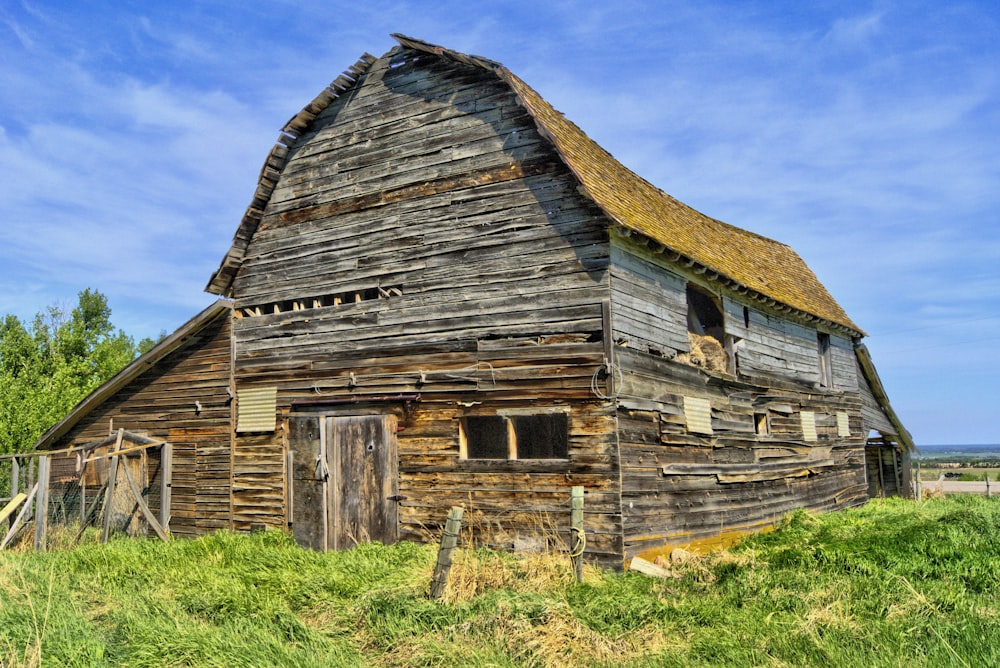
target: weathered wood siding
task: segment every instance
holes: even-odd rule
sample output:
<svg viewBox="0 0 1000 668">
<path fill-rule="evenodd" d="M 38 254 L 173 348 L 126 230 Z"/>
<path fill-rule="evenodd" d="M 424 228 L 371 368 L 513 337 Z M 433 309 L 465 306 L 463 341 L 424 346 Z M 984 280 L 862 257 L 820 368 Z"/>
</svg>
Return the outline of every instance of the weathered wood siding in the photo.
<svg viewBox="0 0 1000 668">
<path fill-rule="evenodd" d="M 590 386 L 605 357 L 603 305 L 609 298 L 606 229 L 600 213 L 576 192 L 576 183 L 509 90 L 490 72 L 406 51 L 374 63 L 354 91 L 331 104 L 294 146 L 232 288 L 240 318 L 235 321 L 237 388 L 277 386 L 279 413 L 287 415 L 295 402 L 371 398 L 418 392 L 422 397 L 399 422 L 400 538 L 417 538 L 444 521 L 449 505 L 463 503 L 484 533 L 512 535 L 532 529 L 547 511 L 567 510 L 572 485 L 588 487 L 588 549 L 594 556 L 621 554 L 614 410 L 594 397 Z M 467 461 L 459 458 L 459 418 L 467 413 L 531 406 L 570 405 L 568 461 Z M 273 434 L 239 435 L 235 451 L 234 500 L 236 527 L 282 522 L 283 436 L 280 428 Z"/>
<path fill-rule="evenodd" d="M 183 346 L 173 351 L 88 414 L 51 449 L 82 445 L 105 438 L 112 427 L 167 441 L 173 445 L 173 475 L 170 531 L 177 535 L 195 535 L 230 526 L 230 474 L 231 468 L 230 399 L 227 391 L 231 381 L 231 316 L 227 310 L 202 329 L 190 336 Z"/>
<path fill-rule="evenodd" d="M 616 342 L 630 348 L 670 358 L 689 351 L 687 325 L 686 278 L 668 262 L 626 240 L 614 237 L 611 249 L 611 285 L 613 305 L 613 335 Z M 760 308 L 727 295 L 721 295 L 726 333 L 737 339 L 736 354 L 740 373 L 751 376 L 773 376 L 809 384 L 819 383 L 820 375 L 816 330 L 775 314 L 764 313 Z M 851 340 L 836 334 L 830 334 L 834 390 L 853 392 L 858 390 L 858 374 Z"/>
<path fill-rule="evenodd" d="M 861 503 L 867 498 L 864 468 L 864 442 L 858 394 L 808 392 L 788 384 L 765 387 L 713 378 L 693 367 L 633 350 L 619 349 L 618 362 L 624 375 L 619 392 L 619 420 L 622 475 L 622 501 L 626 558 L 662 545 L 679 545 L 724 534 L 759 529 L 772 524 L 794 508 L 829 510 Z M 709 400 L 712 435 L 694 434 L 688 429 L 684 404 L 686 395 Z M 815 414 L 816 441 L 806 440 L 802 426 L 802 411 Z M 837 412 L 847 413 L 851 436 L 838 435 Z M 758 435 L 756 424 L 759 415 L 765 415 L 769 433 Z"/>
<path fill-rule="evenodd" d="M 799 507 L 828 510 L 859 503 L 866 498 L 864 455 L 865 432 L 852 341 L 830 334 L 833 388 L 819 389 L 820 372 L 816 330 L 739 300 L 736 295 L 721 294 L 726 333 L 736 345 L 737 374 L 713 375 L 672 358 L 688 350 L 686 284 L 685 270 L 628 241 L 613 237 L 611 267 L 613 328 L 620 379 L 618 386 L 623 525 L 626 558 L 662 545 L 679 545 L 772 525 L 786 512 Z M 703 426 L 692 427 L 685 412 L 685 398 L 707 401 L 709 413 Z M 850 436 L 842 435 L 838 429 L 838 413 L 848 420 Z"/>
<path fill-rule="evenodd" d="M 611 246 L 611 280 L 614 340 L 621 345 L 655 354 L 672 357 L 689 350 L 687 323 L 686 282 L 682 277 L 657 264 L 650 258 L 645 258 L 629 252 L 616 243 Z"/>
</svg>

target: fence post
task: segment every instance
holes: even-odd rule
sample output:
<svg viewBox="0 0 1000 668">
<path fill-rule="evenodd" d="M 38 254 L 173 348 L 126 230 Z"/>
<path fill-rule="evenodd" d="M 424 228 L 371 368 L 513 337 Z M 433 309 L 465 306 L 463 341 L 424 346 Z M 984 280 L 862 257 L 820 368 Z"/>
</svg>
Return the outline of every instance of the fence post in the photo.
<svg viewBox="0 0 1000 668">
<path fill-rule="evenodd" d="M 166 441 L 161 447 L 161 454 L 160 471 L 161 475 L 160 506 L 160 523 L 165 531 L 169 531 L 172 487 L 172 445 Z"/>
<path fill-rule="evenodd" d="M 38 466 L 38 489 L 35 501 L 35 526 L 34 549 L 42 552 L 46 551 L 46 539 L 48 516 L 49 483 L 50 461 L 49 456 L 40 456 Z"/>
<path fill-rule="evenodd" d="M 571 492 L 571 536 L 570 553 L 575 578 L 577 582 L 582 582 L 583 576 L 583 558 L 586 542 L 583 519 L 584 497 L 584 486 L 573 486 Z"/>
<path fill-rule="evenodd" d="M 11 472 L 11 498 L 15 497 L 19 491 L 19 487 L 20 467 L 19 458 L 15 456 L 11 460 L 12 465 Z"/>
<path fill-rule="evenodd" d="M 114 454 L 111 459 L 105 502 L 101 542 L 103 544 L 108 542 L 112 518 L 112 504 L 117 478 L 117 472 L 119 464 L 119 454 Z M 119 429 L 114 447 L 114 453 L 121 449 L 124 433 L 124 429 Z"/>
<path fill-rule="evenodd" d="M 921 467 L 920 462 L 917 462 L 917 466 L 916 485 L 915 483 L 916 491 L 916 500 L 921 502 L 922 498 L 922 488 L 921 471 Z"/>
<path fill-rule="evenodd" d="M 986 497 L 991 499 L 991 491 L 990 478 L 988 473 L 984 474 L 986 485 Z"/>
<path fill-rule="evenodd" d="M 430 598 L 435 599 L 439 598 L 443 595 L 452 563 L 452 554 L 457 544 L 464 508 L 455 505 L 450 512 L 443 532 L 430 590 Z"/>
</svg>

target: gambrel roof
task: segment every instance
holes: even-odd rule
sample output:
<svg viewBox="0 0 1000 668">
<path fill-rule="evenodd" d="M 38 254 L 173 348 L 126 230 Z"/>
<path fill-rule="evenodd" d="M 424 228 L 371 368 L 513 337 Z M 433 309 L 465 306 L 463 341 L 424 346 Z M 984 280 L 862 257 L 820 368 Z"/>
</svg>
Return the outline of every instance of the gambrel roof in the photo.
<svg viewBox="0 0 1000 668">
<path fill-rule="evenodd" d="M 464 54 L 395 33 L 393 37 L 403 46 L 492 72 L 512 89 L 534 120 L 540 134 L 547 139 L 579 182 L 581 191 L 592 200 L 626 236 L 633 236 L 676 261 L 686 265 L 729 288 L 781 310 L 794 312 L 808 320 L 821 322 L 855 337 L 863 335 L 800 257 L 789 246 L 705 215 L 677 200 L 630 171 L 501 64 L 485 58 Z M 289 146 L 308 128 L 311 121 L 338 96 L 352 88 L 376 59 L 367 54 L 286 124 L 261 173 L 258 190 L 234 238 L 233 245 L 207 286 L 207 291 L 226 296 L 281 171 Z"/>
</svg>

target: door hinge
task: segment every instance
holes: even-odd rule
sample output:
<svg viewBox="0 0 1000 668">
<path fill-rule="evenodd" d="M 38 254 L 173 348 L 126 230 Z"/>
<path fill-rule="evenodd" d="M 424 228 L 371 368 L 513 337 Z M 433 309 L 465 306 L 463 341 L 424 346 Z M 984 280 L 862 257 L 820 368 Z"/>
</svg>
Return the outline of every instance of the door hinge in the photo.
<svg viewBox="0 0 1000 668">
<path fill-rule="evenodd" d="M 386 497 L 386 499 L 391 501 L 400 502 L 406 500 L 407 498 L 406 496 L 398 494 L 397 494 Z"/>
</svg>

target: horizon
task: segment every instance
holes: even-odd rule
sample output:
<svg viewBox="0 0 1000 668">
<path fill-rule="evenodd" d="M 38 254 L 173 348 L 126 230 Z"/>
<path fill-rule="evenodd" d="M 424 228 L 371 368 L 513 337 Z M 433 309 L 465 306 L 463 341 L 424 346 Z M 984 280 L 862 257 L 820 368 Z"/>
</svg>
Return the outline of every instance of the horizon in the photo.
<svg viewBox="0 0 1000 668">
<path fill-rule="evenodd" d="M 0 159 L 9 169 L 0 191 L 0 312 L 27 321 L 51 305 L 71 303 L 87 287 L 107 295 L 114 324 L 137 340 L 173 331 L 217 298 L 202 291 L 227 250 L 257 184 L 257 174 L 284 123 L 364 52 L 380 55 L 394 46 L 393 31 L 501 62 L 629 169 L 699 212 L 792 246 L 861 329 L 893 407 L 917 443 L 944 444 L 951 440 L 987 445 L 1000 438 L 994 423 L 1000 316 L 1000 150 L 1000 73 L 1000 5 L 982 0 L 949 3 L 853 0 L 829 5 L 778 2 L 566 3 L 497 2 L 483 9 L 452 0 L 414 8 L 376 0 L 363 5 L 305 0 L 295 5 L 196 2 L 132 7 L 105 0 L 85 5 L 59 0 L 39 5 L 23 1 L 0 7 L 0 77 L 7 93 L 0 109 Z"/>
</svg>

